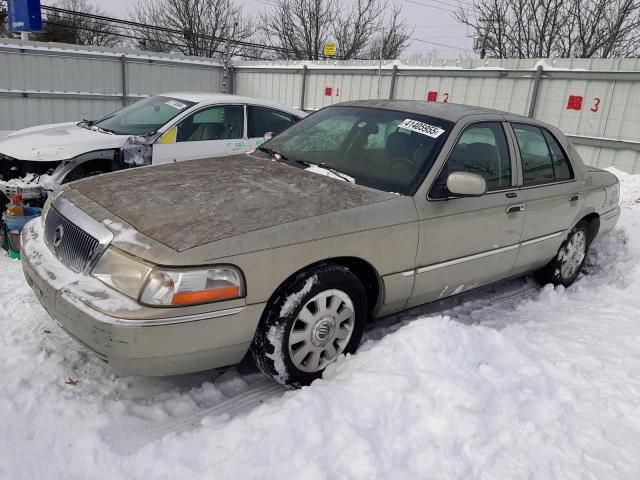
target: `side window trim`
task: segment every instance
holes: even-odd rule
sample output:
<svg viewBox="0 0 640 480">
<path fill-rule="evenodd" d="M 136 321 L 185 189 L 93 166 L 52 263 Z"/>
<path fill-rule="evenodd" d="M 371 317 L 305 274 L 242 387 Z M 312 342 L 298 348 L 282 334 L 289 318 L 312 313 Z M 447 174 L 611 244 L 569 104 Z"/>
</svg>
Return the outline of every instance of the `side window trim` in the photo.
<svg viewBox="0 0 640 480">
<path fill-rule="evenodd" d="M 445 159 L 431 182 L 427 191 L 427 201 L 444 201 L 459 198 L 454 196 L 443 198 L 433 197 L 432 192 L 442 172 L 450 158 L 456 146 L 467 129 L 477 124 L 490 123 L 495 123 L 501 125 L 504 133 L 510 160 L 511 172 L 511 181 L 512 185 L 503 189 L 487 191 L 485 195 L 504 193 L 511 191 L 518 190 L 521 185 L 520 178 L 520 170 L 517 166 L 520 164 L 519 155 L 519 150 L 515 142 L 515 136 L 511 130 L 511 126 L 508 121 L 503 119 L 492 119 L 474 120 L 466 124 L 461 128 L 446 155 Z"/>
<path fill-rule="evenodd" d="M 552 132 L 543 126 L 523 121 L 515 121 L 511 120 L 504 123 L 508 124 L 508 128 L 517 158 L 519 176 L 518 181 L 514 186 L 519 190 L 544 187 L 552 185 L 567 183 L 576 181 L 575 169 L 570 157 L 562 144 Z M 514 126 L 519 124 L 540 129 L 551 156 L 551 150 L 547 140 L 544 134 L 546 132 L 555 140 L 565 157 L 570 168 L 572 178 L 563 180 L 555 180 L 555 166 L 554 169 L 554 180 L 552 181 L 526 185 L 524 183 L 524 168 L 519 145 L 515 131 Z"/>
</svg>

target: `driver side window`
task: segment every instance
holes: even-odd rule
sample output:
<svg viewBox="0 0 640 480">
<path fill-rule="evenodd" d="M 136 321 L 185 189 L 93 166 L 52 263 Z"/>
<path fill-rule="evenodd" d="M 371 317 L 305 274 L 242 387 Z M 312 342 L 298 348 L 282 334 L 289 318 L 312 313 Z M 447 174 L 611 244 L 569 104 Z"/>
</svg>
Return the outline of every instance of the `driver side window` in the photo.
<svg viewBox="0 0 640 480">
<path fill-rule="evenodd" d="M 240 139 L 243 137 L 244 116 L 243 111 L 243 106 L 239 105 L 222 105 L 208 108 L 198 111 L 184 119 L 178 126 L 177 138 L 176 142 L 206 141 L 215 140 Z"/>
<path fill-rule="evenodd" d="M 448 175 L 455 172 L 467 172 L 479 175 L 485 179 L 487 186 L 487 191 L 501 190 L 512 186 L 511 161 L 505 133 L 500 122 L 483 122 L 471 125 L 465 129 L 453 149 L 431 192 L 431 196 L 435 198 L 447 198 L 449 194 L 446 184 Z"/>
</svg>

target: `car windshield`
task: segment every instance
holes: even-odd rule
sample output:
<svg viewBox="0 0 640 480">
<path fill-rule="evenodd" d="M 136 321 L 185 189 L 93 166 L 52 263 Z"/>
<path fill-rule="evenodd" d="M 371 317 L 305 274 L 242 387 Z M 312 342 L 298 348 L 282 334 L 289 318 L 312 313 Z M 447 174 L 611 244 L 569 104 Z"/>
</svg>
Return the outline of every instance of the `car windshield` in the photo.
<svg viewBox="0 0 640 480">
<path fill-rule="evenodd" d="M 433 164 L 453 124 L 441 119 L 392 110 L 360 107 L 335 106 L 324 109 L 308 117 L 261 146 L 259 150 L 279 160 L 299 167 L 328 172 L 332 176 L 377 189 L 408 195 L 412 195 Z"/>
<path fill-rule="evenodd" d="M 103 119 L 88 124 L 89 127 L 96 127 L 111 133 L 122 135 L 147 135 L 153 133 L 169 121 L 194 105 L 195 103 L 180 99 L 162 96 L 153 96 L 135 103 L 112 114 Z"/>
</svg>

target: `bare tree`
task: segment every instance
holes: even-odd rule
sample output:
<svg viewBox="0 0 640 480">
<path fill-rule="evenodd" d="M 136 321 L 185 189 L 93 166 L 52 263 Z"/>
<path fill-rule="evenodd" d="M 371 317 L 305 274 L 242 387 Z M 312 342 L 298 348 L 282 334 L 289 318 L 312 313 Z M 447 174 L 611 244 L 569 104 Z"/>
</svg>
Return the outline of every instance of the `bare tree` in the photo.
<svg viewBox="0 0 640 480">
<path fill-rule="evenodd" d="M 385 27 L 381 30 L 380 34 L 375 37 L 370 41 L 365 54 L 366 58 L 379 58 L 381 53 L 383 59 L 392 59 L 399 58 L 409 44 L 410 39 L 414 32 L 401 17 L 401 8 L 395 4 L 389 12 L 388 16 L 384 22 Z"/>
<path fill-rule="evenodd" d="M 455 15 L 459 21 L 471 27 L 477 39 L 477 48 L 483 58 L 485 51 L 488 56 L 499 58 L 543 58 L 552 56 L 589 58 L 596 57 L 604 58 L 638 55 L 638 31 L 640 24 L 640 0 L 474 0 L 473 9 L 461 8 Z M 479 16 L 473 12 L 483 12 Z"/>
<path fill-rule="evenodd" d="M 319 58 L 322 47 L 330 38 L 332 25 L 336 18 L 337 0 L 277 0 L 275 7 L 269 12 L 264 14 L 261 21 L 268 35 L 271 46 L 281 49 L 279 56 L 283 58 L 315 60 Z"/>
<path fill-rule="evenodd" d="M 114 24 L 106 20 L 90 18 L 85 15 L 88 14 L 104 16 L 104 11 L 91 5 L 85 0 L 60 0 L 53 5 L 68 12 L 49 12 L 43 20 L 43 30 L 34 37 L 37 41 L 70 43 L 81 45 L 90 45 L 112 47 L 120 44 L 119 30 Z"/>
<path fill-rule="evenodd" d="M 377 33 L 382 31 L 382 26 L 386 24 L 385 39 L 385 48 L 391 56 L 386 58 L 395 58 L 406 46 L 410 36 L 409 29 L 405 22 L 400 20 L 400 6 L 390 5 L 387 0 L 354 0 L 350 8 L 343 8 L 339 0 L 276 0 L 275 8 L 263 14 L 261 22 L 268 34 L 270 45 L 282 49 L 279 53 L 280 58 L 316 60 L 322 56 L 322 46 L 330 40 L 335 40 L 337 44 L 337 57 L 343 59 L 366 58 L 372 50 L 372 45 Z M 377 53 L 372 58 L 377 58 L 379 54 L 379 47 Z"/>
<path fill-rule="evenodd" d="M 381 23 L 384 11 L 384 5 L 381 0 L 356 0 L 347 15 L 341 16 L 337 16 L 333 25 L 333 35 L 337 44 L 337 56 L 347 59 L 359 56 L 365 48 L 374 34 L 378 29 Z"/>
<path fill-rule="evenodd" d="M 243 17 L 241 8 L 237 7 L 232 0 L 139 0 L 132 13 L 133 18 L 140 23 L 174 30 L 180 33 L 174 34 L 150 28 L 136 32 L 142 39 L 140 46 L 145 49 L 157 51 L 177 51 L 186 55 L 220 58 L 224 55 L 227 48 L 230 55 L 241 53 L 243 48 L 234 41 L 245 41 L 251 38 L 256 30 L 253 22 Z"/>
</svg>

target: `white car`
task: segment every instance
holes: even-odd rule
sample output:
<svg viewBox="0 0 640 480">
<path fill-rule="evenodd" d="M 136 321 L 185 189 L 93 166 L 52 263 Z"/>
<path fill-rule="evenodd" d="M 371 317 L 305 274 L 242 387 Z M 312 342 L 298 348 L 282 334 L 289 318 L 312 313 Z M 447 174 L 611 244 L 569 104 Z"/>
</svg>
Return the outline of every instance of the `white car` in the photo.
<svg viewBox="0 0 640 480">
<path fill-rule="evenodd" d="M 277 134 L 307 115 L 304 112 L 278 104 L 240 96 L 204 93 L 168 93 L 147 98 L 120 110 L 100 120 L 67 123 L 39 126 L 20 130 L 0 139 L 0 193 L 7 197 L 14 193 L 20 193 L 33 204 L 41 203 L 50 191 L 64 183 L 86 177 L 143 165 L 159 164 L 208 157 L 215 157 L 250 151 L 263 142 L 266 133 Z M 6 203 L 7 199 L 0 195 L 0 203 Z"/>
</svg>

